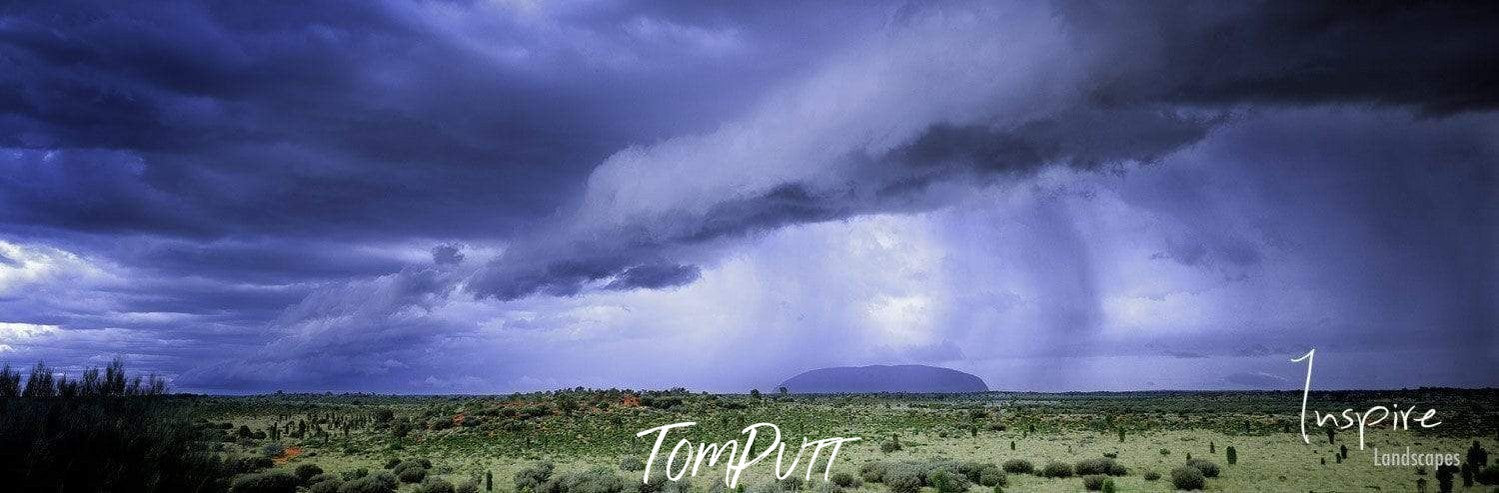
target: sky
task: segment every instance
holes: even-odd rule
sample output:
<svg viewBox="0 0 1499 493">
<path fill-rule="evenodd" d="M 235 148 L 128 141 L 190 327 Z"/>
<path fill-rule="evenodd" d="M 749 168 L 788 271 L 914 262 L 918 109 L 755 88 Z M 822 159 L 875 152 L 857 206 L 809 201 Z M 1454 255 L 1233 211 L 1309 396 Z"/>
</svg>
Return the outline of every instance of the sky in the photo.
<svg viewBox="0 0 1499 493">
<path fill-rule="evenodd" d="M 219 393 L 300 392 L 500 393 L 573 387 L 670 388 L 731 392 L 766 389 L 803 370 L 836 365 L 927 364 L 966 370 L 1002 390 L 1296 389 L 1307 371 L 1291 359 L 1316 348 L 1314 388 L 1499 387 L 1499 264 L 1499 46 L 1491 41 L 1499 5 L 1312 2 L 677 2 L 375 1 L 290 3 L 61 1 L 0 4 L 0 360 L 22 368 L 41 361 L 70 374 L 120 357 L 135 371 L 160 373 L 179 391 Z"/>
</svg>

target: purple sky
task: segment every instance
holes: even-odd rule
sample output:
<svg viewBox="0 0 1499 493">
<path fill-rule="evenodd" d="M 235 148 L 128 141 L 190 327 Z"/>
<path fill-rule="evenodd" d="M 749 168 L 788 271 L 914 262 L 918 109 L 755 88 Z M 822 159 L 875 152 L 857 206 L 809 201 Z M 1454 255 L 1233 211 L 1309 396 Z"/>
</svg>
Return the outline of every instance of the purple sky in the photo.
<svg viewBox="0 0 1499 493">
<path fill-rule="evenodd" d="M 210 392 L 292 391 L 502 392 L 570 387 L 673 387 L 742 392 L 824 365 L 924 363 L 966 370 L 1005 390 L 1297 388 L 1304 368 L 1288 360 L 1317 347 L 1319 387 L 1496 386 L 1499 228 L 1499 47 L 1491 39 L 1499 4 L 1395 6 L 1310 2 L 748 3 L 322 2 L 291 7 L 242 3 L 24 2 L 0 8 L 0 359 L 22 367 L 41 360 L 71 373 L 121 355 L 133 369 L 165 373 L 177 389 Z"/>
</svg>

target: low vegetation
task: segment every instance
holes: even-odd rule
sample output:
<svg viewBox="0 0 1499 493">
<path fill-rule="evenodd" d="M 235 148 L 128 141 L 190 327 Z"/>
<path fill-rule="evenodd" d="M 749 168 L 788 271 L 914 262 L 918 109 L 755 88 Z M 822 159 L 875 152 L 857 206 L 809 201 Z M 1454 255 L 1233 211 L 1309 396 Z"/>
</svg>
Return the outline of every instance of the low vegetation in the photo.
<svg viewBox="0 0 1499 493">
<path fill-rule="evenodd" d="M 119 362 L 71 376 L 37 364 L 24 372 L 0 368 L 0 472 L 14 491 L 120 491 L 372 493 L 794 493 L 987 493 L 1004 491 L 1349 490 L 1348 478 L 1390 491 L 1499 484 L 1499 468 L 1487 455 L 1497 439 L 1495 410 L 1482 404 L 1499 400 L 1499 391 L 1427 389 L 1397 392 L 1312 394 L 1325 407 L 1367 407 L 1367 402 L 1417 402 L 1443 410 L 1441 428 L 1394 433 L 1382 429 L 1369 437 L 1380 447 L 1465 451 L 1463 466 L 1415 473 L 1413 468 L 1371 468 L 1339 434 L 1302 444 L 1295 423 L 1299 393 L 1213 393 L 880 395 L 702 394 L 679 389 L 654 391 L 572 389 L 505 396 L 417 396 L 277 394 L 240 397 L 171 395 L 162 379 L 127 373 Z M 696 421 L 691 440 L 722 442 L 753 422 L 777 422 L 787 437 L 864 436 L 844 450 L 829 477 L 773 479 L 766 462 L 751 469 L 737 489 L 723 486 L 721 466 L 681 482 L 666 481 L 658 463 L 643 483 L 645 447 L 633 433 L 662 423 Z"/>
</svg>

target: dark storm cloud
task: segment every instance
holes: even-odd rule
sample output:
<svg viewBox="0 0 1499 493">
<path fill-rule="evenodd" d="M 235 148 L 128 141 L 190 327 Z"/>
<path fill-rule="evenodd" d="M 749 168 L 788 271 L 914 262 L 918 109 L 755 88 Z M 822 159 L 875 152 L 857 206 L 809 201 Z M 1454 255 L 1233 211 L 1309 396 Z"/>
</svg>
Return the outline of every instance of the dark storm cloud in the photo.
<svg viewBox="0 0 1499 493">
<path fill-rule="evenodd" d="M 432 255 L 434 263 L 441 265 L 457 264 L 463 261 L 464 257 L 459 246 L 452 244 L 438 245 L 432 249 Z"/>
<path fill-rule="evenodd" d="M 698 53 L 698 46 L 735 33 L 734 12 L 720 12 L 714 28 L 672 24 L 669 18 L 650 17 L 653 6 L 577 8 L 543 20 L 557 25 L 528 24 L 521 12 L 490 8 L 482 4 L 338 3 L 275 6 L 229 3 L 157 5 L 85 1 L 18 3 L 0 14 L 0 57 L 10 69 L 0 73 L 0 147 L 37 151 L 15 158 L 34 168 L 42 155 L 63 149 L 76 163 L 51 170 L 43 183 L 34 172 L 10 173 L 7 224 L 110 232 L 216 235 L 248 234 L 489 236 L 513 228 L 564 203 L 566 195 L 606 153 L 631 142 L 698 125 L 672 115 L 730 109 L 740 103 L 723 93 L 782 74 L 795 59 L 766 58 L 756 52 Z M 727 64 L 740 64 L 736 80 L 711 76 Z"/>
<path fill-rule="evenodd" d="M 641 288 L 650 289 L 659 289 L 687 284 L 697 280 L 700 274 L 697 266 L 685 265 L 643 265 L 630 268 L 622 272 L 617 279 L 606 285 L 605 289 L 625 290 Z"/>
<path fill-rule="evenodd" d="M 1432 114 L 1487 110 L 1499 102 L 1489 88 L 1499 85 L 1499 51 L 1483 41 L 1487 26 L 1499 21 L 1499 7 L 1429 4 L 1352 6 L 1330 3 L 1244 3 L 1225 8 L 1201 4 L 1156 4 L 1140 6 L 1087 2 L 1062 2 L 1058 8 L 1078 57 L 1089 60 L 1076 82 L 1085 99 L 1064 104 L 1057 112 L 1015 120 L 998 111 L 991 122 L 961 125 L 938 120 L 902 146 L 871 156 L 850 156 L 847 161 L 874 163 L 858 167 L 830 187 L 787 181 L 758 196 L 717 198 L 709 211 L 668 215 L 672 229 L 637 235 L 629 224 L 622 226 L 628 241 L 590 243 L 580 254 L 610 258 L 613 269 L 589 272 L 589 279 L 607 278 L 636 263 L 635 256 L 654 257 L 691 243 L 738 236 L 792 224 L 829 221 L 867 213 L 922 210 L 941 203 L 921 198 L 930 184 L 943 181 L 988 181 L 991 174 L 1025 173 L 1051 164 L 1090 169 L 1112 164 L 1153 161 L 1201 140 L 1212 128 L 1233 121 L 1233 112 L 1247 104 L 1272 103 L 1293 106 L 1362 103 L 1404 106 Z M 1262 257 L 1256 247 L 1236 237 L 1191 239 L 1160 255 L 1192 266 L 1211 258 L 1236 266 L 1255 265 Z M 550 286 L 535 270 L 510 266 L 496 269 L 475 285 L 476 293 L 511 300 Z M 562 281 L 569 288 L 547 290 L 550 294 L 575 293 L 576 278 Z M 537 262 L 529 256 L 499 262 Z"/>
<path fill-rule="evenodd" d="M 158 3 L 62 1 L 17 3 L 0 10 L 0 239 L 26 248 L 0 258 L 25 290 L 0 294 L 1 322 L 49 323 L 88 337 L 44 350 L 81 358 L 116 349 L 148 354 L 203 388 L 262 389 L 281 381 L 308 388 L 349 388 L 395 372 L 442 367 L 434 345 L 470 336 L 494 314 L 443 315 L 444 304 L 664 289 L 699 283 L 726 251 L 773 231 L 874 215 L 934 211 L 977 188 L 1035 177 L 1055 168 L 1120 171 L 1170 158 L 1267 107 L 1378 106 L 1449 120 L 1495 108 L 1499 48 L 1487 41 L 1499 8 L 1490 4 L 1281 2 L 1231 4 L 1062 2 L 1055 5 L 848 3 L 618 3 L 514 7 L 482 2 Z M 1494 181 L 1480 136 L 1397 135 L 1409 122 L 1380 121 L 1385 142 L 1431 142 L 1431 146 L 1373 150 L 1357 159 L 1305 150 L 1319 159 L 1266 167 L 1267 182 L 1310 182 L 1343 205 L 1325 215 L 1369 225 L 1384 246 L 1421 245 L 1407 257 L 1380 257 L 1390 268 L 1357 268 L 1373 257 L 1352 253 L 1327 272 L 1365 272 L 1370 299 L 1337 300 L 1394 307 L 1369 310 L 1386 315 L 1439 312 L 1448 326 L 1492 322 L 1492 279 L 1469 279 L 1494 267 L 1484 254 L 1493 231 L 1453 218 L 1493 216 L 1482 198 Z M 1207 180 L 1172 170 L 1139 191 L 1123 187 L 1120 200 L 1185 225 L 1152 247 L 1156 259 L 1245 279 L 1317 228 L 1257 232 L 1223 227 Z M 1041 295 L 1066 301 L 1036 319 L 1062 348 L 1103 318 L 1095 246 L 1059 200 L 1044 201 L 1020 226 L 1053 255 L 1030 258 Z M 888 353 L 930 359 L 963 358 L 957 344 L 944 340 Z M 1295 192 L 1285 192 L 1281 217 L 1326 205 Z M 1464 164 L 1427 177 L 1412 152 Z M 1344 194 L 1327 176 L 1367 179 L 1369 194 Z M 1282 144 L 1273 139 L 1234 149 L 1250 156 Z M 226 360 L 202 366 L 204 348 L 216 347 Z M 1418 301 L 1400 301 L 1407 285 L 1422 286 Z M 1357 250 L 1335 240 L 1330 252 Z M 1406 327 L 1430 321 L 1407 314 Z"/>
<path fill-rule="evenodd" d="M 1366 103 L 1412 106 L 1434 114 L 1491 109 L 1498 105 L 1499 51 L 1488 41 L 1499 18 L 1499 6 L 1489 2 L 1250 2 L 1216 3 L 1173 1 L 1142 4 L 1063 0 L 1058 8 L 1082 43 L 1098 48 L 1107 64 L 1091 77 L 1092 97 L 1104 104 L 1155 102 L 1212 104 L 1267 103 L 1310 105 L 1333 103 Z"/>
</svg>

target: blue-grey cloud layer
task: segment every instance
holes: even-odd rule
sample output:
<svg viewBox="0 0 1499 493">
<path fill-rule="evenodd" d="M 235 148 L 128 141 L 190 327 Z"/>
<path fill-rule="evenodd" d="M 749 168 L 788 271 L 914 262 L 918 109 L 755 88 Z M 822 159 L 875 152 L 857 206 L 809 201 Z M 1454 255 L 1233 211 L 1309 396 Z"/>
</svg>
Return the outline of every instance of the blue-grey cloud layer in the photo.
<svg viewBox="0 0 1499 493">
<path fill-rule="evenodd" d="M 1144 6 L 1064 1 L 1051 4 L 503 5 L 459 2 L 398 2 L 273 6 L 221 3 L 44 2 L 0 9 L 0 300 L 0 359 L 80 366 L 120 353 L 196 389 L 497 390 L 580 384 L 741 388 L 814 365 L 921 360 L 968 367 L 1005 387 L 1050 389 L 1237 385 L 1269 381 L 1280 357 L 1314 344 L 1378 362 L 1423 350 L 1454 361 L 1415 382 L 1341 372 L 1343 385 L 1492 385 L 1471 370 L 1494 363 L 1495 140 L 1499 53 L 1485 37 L 1499 15 L 1492 5 L 1194 4 Z M 1096 358 L 1160 358 L 1176 366 L 1161 376 L 1148 363 L 1100 382 Z M 1245 366 L 1198 376 L 1194 360 L 1247 357 Z M 1072 373 L 1027 370 L 1092 357 Z M 727 361 L 747 349 L 757 361 Z M 712 368 L 720 377 L 680 377 Z M 834 265 L 875 259 L 891 265 Z"/>
</svg>

